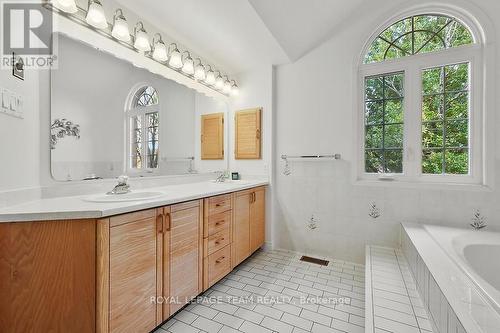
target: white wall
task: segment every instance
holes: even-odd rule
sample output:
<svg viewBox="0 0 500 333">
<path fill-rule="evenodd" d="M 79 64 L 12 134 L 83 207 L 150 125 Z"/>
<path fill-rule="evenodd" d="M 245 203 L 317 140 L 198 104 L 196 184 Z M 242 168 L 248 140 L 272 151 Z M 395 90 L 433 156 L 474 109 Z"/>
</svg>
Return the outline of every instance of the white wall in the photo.
<svg viewBox="0 0 500 333">
<path fill-rule="evenodd" d="M 33 70 L 27 69 L 25 73 L 25 80 L 22 81 L 12 76 L 12 69 L 0 69 L 0 87 L 8 89 L 14 93 L 22 95 L 24 102 L 24 119 L 15 118 L 2 113 L 0 113 L 0 191 L 15 189 L 37 187 L 39 184 L 39 176 L 38 172 L 40 164 L 39 159 L 40 159 L 38 146 L 39 137 L 38 78 L 39 74 L 37 70 Z"/>
<path fill-rule="evenodd" d="M 352 18 L 352 23 L 339 30 L 325 43 L 295 63 L 278 67 L 276 96 L 277 100 L 276 141 L 277 150 L 275 156 L 277 178 L 276 183 L 275 246 L 304 252 L 360 262 L 364 261 L 364 244 L 395 246 L 399 240 L 399 223 L 404 221 L 454 225 L 467 228 L 476 208 L 486 217 L 490 227 L 500 228 L 500 214 L 498 185 L 491 191 L 468 188 L 455 190 L 449 187 L 437 188 L 423 188 L 397 187 L 392 184 L 384 186 L 353 185 L 353 163 L 356 134 L 353 122 L 355 112 L 361 112 L 354 104 L 356 72 L 359 56 L 365 42 L 377 27 L 397 12 L 417 3 L 400 1 L 396 6 L 394 1 L 367 5 L 366 11 L 360 11 L 359 16 Z M 342 161 L 317 162 L 292 162 L 292 176 L 282 175 L 283 163 L 278 157 L 282 154 L 320 154 L 342 153 Z M 461 5 L 481 17 L 500 12 L 500 2 L 493 0 L 476 1 L 480 8 L 465 1 L 442 1 Z M 496 145 L 495 179 L 500 179 L 500 151 L 497 137 L 489 143 Z M 381 218 L 373 219 L 367 215 L 370 202 L 375 202 L 381 209 Z M 495 26 L 489 37 L 500 36 L 500 23 L 491 19 Z M 319 227 L 312 231 L 306 226 L 313 214 Z M 489 69 L 497 77 L 492 82 L 499 81 L 500 65 Z M 489 40 L 490 46 L 498 52 L 498 40 Z M 500 95 L 490 87 L 491 91 L 497 98 L 495 105 L 500 103 Z M 500 125 L 498 116 L 495 122 L 497 129 Z"/>
</svg>

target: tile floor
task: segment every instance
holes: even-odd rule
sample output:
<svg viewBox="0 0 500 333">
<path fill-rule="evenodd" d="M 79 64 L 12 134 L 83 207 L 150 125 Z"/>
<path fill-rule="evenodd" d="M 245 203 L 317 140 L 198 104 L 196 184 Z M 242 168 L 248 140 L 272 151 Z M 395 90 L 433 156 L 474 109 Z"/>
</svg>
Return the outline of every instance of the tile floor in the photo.
<svg viewBox="0 0 500 333">
<path fill-rule="evenodd" d="M 367 318 L 372 318 L 373 322 L 374 332 L 381 333 L 391 332 L 398 333 L 432 333 L 432 327 L 423 304 L 421 300 L 415 283 L 404 255 L 400 249 L 396 249 L 373 246 L 368 247 L 370 259 L 367 263 L 367 273 L 370 277 L 368 282 L 371 282 L 371 290 L 367 290 L 368 294 L 368 306 L 366 314 Z"/>
<path fill-rule="evenodd" d="M 324 333 L 333 332 L 364 333 L 364 278 L 365 270 L 363 265 L 336 260 L 331 261 L 329 266 L 320 266 L 299 261 L 300 255 L 282 251 L 258 251 L 222 280 L 206 292 L 204 301 L 191 304 L 162 326 L 154 333 L 207 332 L 254 332 L 258 333 L 275 332 L 296 333 L 307 332 Z"/>
</svg>

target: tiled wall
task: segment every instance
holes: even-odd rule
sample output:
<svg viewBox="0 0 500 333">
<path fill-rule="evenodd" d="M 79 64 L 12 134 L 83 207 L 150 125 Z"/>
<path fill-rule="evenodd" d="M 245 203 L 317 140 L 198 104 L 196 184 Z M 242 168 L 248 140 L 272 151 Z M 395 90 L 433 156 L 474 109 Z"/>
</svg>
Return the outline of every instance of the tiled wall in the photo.
<svg viewBox="0 0 500 333">
<path fill-rule="evenodd" d="M 417 289 L 425 306 L 430 318 L 433 323 L 433 331 L 440 333 L 467 333 L 462 325 L 425 264 L 404 229 L 402 235 L 402 249 L 409 264 L 410 269 L 413 275 L 417 285 Z"/>
</svg>

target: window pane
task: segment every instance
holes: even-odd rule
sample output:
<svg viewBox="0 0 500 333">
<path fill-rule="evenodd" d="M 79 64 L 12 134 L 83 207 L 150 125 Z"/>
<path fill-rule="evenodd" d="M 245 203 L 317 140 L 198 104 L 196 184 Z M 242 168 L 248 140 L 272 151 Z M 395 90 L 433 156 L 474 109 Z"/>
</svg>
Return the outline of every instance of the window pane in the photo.
<svg viewBox="0 0 500 333">
<path fill-rule="evenodd" d="M 423 83 L 422 89 L 424 95 L 440 93 L 444 92 L 444 73 L 443 68 L 439 67 L 440 68 L 436 68 L 428 69 L 424 70 L 422 74 L 422 85 Z"/>
<path fill-rule="evenodd" d="M 423 96 L 422 101 L 422 121 L 443 120 L 444 112 L 444 98 L 442 94 L 434 95 Z"/>
<path fill-rule="evenodd" d="M 468 147 L 468 121 L 464 120 L 452 121 L 451 120 L 446 122 L 446 147 Z"/>
<path fill-rule="evenodd" d="M 402 99 L 397 99 L 387 100 L 385 103 L 385 123 L 402 123 L 403 121 L 403 99 L 401 98 Z"/>
<path fill-rule="evenodd" d="M 422 156 L 422 172 L 425 174 L 443 174 L 443 150 L 434 150 L 424 149 Z"/>
<path fill-rule="evenodd" d="M 387 125 L 385 126 L 384 135 L 384 147 L 387 148 L 402 148 L 403 146 L 403 126 L 402 124 L 399 124 L 395 125 Z"/>
<path fill-rule="evenodd" d="M 366 127 L 365 140 L 365 147 L 368 148 L 382 148 L 383 146 L 382 141 L 383 143 L 383 126 L 368 126 Z"/>
<path fill-rule="evenodd" d="M 469 106 L 468 96 L 468 92 L 463 92 L 459 93 L 446 93 L 446 116 L 449 120 L 451 118 L 454 119 L 464 119 L 468 118 Z"/>
<path fill-rule="evenodd" d="M 378 173 L 383 171 L 383 164 L 382 151 L 378 150 L 367 150 L 365 153 L 365 172 L 370 173 Z"/>
<path fill-rule="evenodd" d="M 404 127 L 403 123 L 404 95 L 404 73 L 392 73 L 371 77 L 365 78 L 365 94 L 366 98 L 365 107 L 365 171 L 370 173 L 393 172 L 402 173 L 403 157 L 402 149 L 403 145 L 403 131 Z"/>
<path fill-rule="evenodd" d="M 402 164 L 403 166 L 403 153 L 402 149 L 400 150 L 387 150 L 386 149 L 384 158 L 385 164 L 385 172 L 392 173 L 402 173 L 403 169 Z"/>
<path fill-rule="evenodd" d="M 399 98 L 403 97 L 403 78 L 402 74 L 393 74 L 395 75 L 390 75 L 385 77 L 384 84 L 385 90 L 384 88 L 385 98 Z"/>
<path fill-rule="evenodd" d="M 472 36 L 468 28 L 453 18 L 444 15 L 428 14 L 409 17 L 399 21 L 386 28 L 373 42 L 365 57 L 364 62 L 369 63 L 382 61 L 388 59 L 394 59 L 421 53 L 431 52 L 453 47 L 474 43 Z"/>
<path fill-rule="evenodd" d="M 422 83 L 424 96 L 422 98 L 422 172 L 430 174 L 468 174 L 469 149 L 469 135 L 469 91 L 469 63 L 455 64 L 423 70 Z M 426 92 L 433 94 L 425 96 Z"/>
<path fill-rule="evenodd" d="M 468 64 L 458 64 L 445 67 L 445 90 L 448 92 L 468 90 L 468 74 L 469 70 L 468 68 Z"/>
<path fill-rule="evenodd" d="M 468 158 L 469 158 L 467 149 L 459 149 L 455 150 L 446 150 L 445 154 L 446 160 L 446 173 L 451 174 L 468 174 Z"/>
<path fill-rule="evenodd" d="M 423 123 L 422 130 L 422 144 L 423 148 L 443 147 L 443 139 L 444 135 L 443 130 L 443 123 L 439 121 L 440 122 L 433 122 Z"/>
<path fill-rule="evenodd" d="M 382 124 L 384 120 L 383 117 L 384 105 L 383 101 L 377 101 L 373 102 L 367 102 L 366 104 L 365 117 L 365 122 L 367 125 L 372 124 Z"/>
<path fill-rule="evenodd" d="M 381 77 L 377 77 L 375 78 L 367 78 L 365 81 L 365 92 L 366 100 L 378 100 L 383 99 L 384 94 L 383 93 L 383 78 Z"/>
</svg>

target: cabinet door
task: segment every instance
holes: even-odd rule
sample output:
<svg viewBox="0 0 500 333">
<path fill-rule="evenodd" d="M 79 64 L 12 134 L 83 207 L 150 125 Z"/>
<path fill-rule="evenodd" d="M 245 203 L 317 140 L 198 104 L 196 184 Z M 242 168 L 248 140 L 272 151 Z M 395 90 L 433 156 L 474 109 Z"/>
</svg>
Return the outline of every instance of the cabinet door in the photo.
<svg viewBox="0 0 500 333">
<path fill-rule="evenodd" d="M 157 237 L 156 214 L 155 210 L 149 210 L 110 218 L 109 250 L 110 266 L 109 264 L 110 293 L 109 303 L 110 313 L 109 328 L 110 332 L 148 332 L 156 327 L 156 304 L 150 298 L 156 296 Z"/>
<path fill-rule="evenodd" d="M 95 266 L 96 262 L 95 243 L 96 220 L 62 220 L 58 221 L 24 222 L 20 223 L 0 223 L 0 332 L 18 333 L 31 332 L 76 332 L 89 333 L 95 331 Z"/>
<path fill-rule="evenodd" d="M 200 211 L 200 203 L 197 201 L 192 204 L 183 204 L 172 206 L 170 216 L 170 287 L 170 295 L 171 299 L 170 308 L 170 314 L 173 314 L 181 308 L 200 292 L 202 256 L 202 246 L 200 236 L 202 237 L 200 225 L 202 223 Z"/>
<path fill-rule="evenodd" d="M 218 113 L 214 114 L 201 115 L 201 160 L 219 160 L 224 159 L 224 113 Z"/>
<path fill-rule="evenodd" d="M 251 252 L 255 251 L 263 245 L 265 240 L 265 188 L 260 188 L 251 193 L 252 198 L 251 202 L 250 213 L 250 244 Z"/>
<path fill-rule="evenodd" d="M 261 159 L 261 109 L 259 108 L 246 110 L 236 112 L 235 117 L 235 159 Z"/>
<path fill-rule="evenodd" d="M 234 198 L 233 215 L 234 213 L 233 224 L 233 242 L 232 265 L 233 267 L 237 265 L 247 258 L 251 254 L 250 247 L 250 203 L 252 196 L 250 191 L 243 191 L 233 194 Z"/>
</svg>

